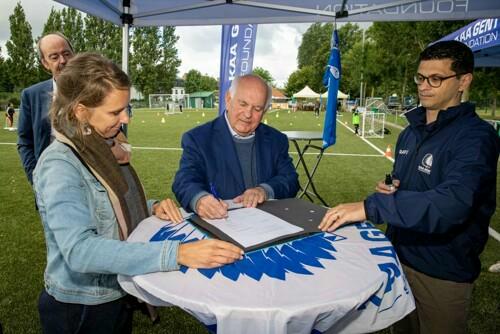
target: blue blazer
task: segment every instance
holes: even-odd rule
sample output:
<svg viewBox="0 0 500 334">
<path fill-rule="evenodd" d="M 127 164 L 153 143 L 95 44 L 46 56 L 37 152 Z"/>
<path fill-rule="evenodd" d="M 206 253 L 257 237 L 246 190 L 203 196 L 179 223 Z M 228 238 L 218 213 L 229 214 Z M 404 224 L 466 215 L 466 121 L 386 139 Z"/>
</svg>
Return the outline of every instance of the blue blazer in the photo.
<svg viewBox="0 0 500 334">
<path fill-rule="evenodd" d="M 191 210 L 189 205 L 194 196 L 203 191 L 210 192 L 210 183 L 215 184 L 219 196 L 223 199 L 232 199 L 245 191 L 244 179 L 233 139 L 223 114 L 214 120 L 193 129 L 185 133 L 182 138 L 182 145 L 183 151 L 178 170 L 176 174 L 172 189 L 179 203 L 187 210 Z M 272 187 L 276 199 L 294 197 L 299 189 L 298 176 L 293 165 L 292 160 L 288 153 L 289 146 L 287 137 L 277 130 L 264 124 L 257 126 L 255 137 L 257 177 L 258 184 L 265 183 Z"/>
<path fill-rule="evenodd" d="M 51 126 L 49 116 L 49 111 L 52 100 L 53 82 L 52 77 L 51 79 L 41 82 L 27 88 L 22 91 L 19 117 L 18 124 L 18 137 L 17 148 L 26 174 L 30 183 L 32 183 L 32 173 L 41 154 L 46 147 L 50 144 Z"/>
</svg>

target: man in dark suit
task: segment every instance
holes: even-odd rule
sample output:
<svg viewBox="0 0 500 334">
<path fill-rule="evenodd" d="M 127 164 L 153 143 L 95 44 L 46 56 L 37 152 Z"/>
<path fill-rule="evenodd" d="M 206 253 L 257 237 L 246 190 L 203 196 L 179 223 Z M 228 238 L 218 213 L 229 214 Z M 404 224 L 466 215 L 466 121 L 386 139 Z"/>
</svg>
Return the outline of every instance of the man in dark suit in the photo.
<svg viewBox="0 0 500 334">
<path fill-rule="evenodd" d="M 254 207 L 266 200 L 294 197 L 299 189 L 298 177 L 288 153 L 288 141 L 286 136 L 277 130 L 260 122 L 270 104 L 272 90 L 267 83 L 256 75 L 245 75 L 234 79 L 225 97 L 227 112 L 212 121 L 188 131 L 182 137 L 183 152 L 172 188 L 181 205 L 186 209 L 195 212 L 202 217 L 214 219 L 227 216 L 227 204 L 223 201 L 232 199 L 237 203 L 241 203 L 246 207 Z"/>
<path fill-rule="evenodd" d="M 19 154 L 29 182 L 32 183 L 32 173 L 42 152 L 51 143 L 51 127 L 49 117 L 49 111 L 52 100 L 52 93 L 56 88 L 57 77 L 60 72 L 74 53 L 70 41 L 63 35 L 57 32 L 48 34 L 40 38 L 37 45 L 38 56 L 44 68 L 52 74 L 52 78 L 34 85 L 23 90 L 21 97 L 21 101 L 18 125 L 18 141 L 17 145 Z"/>
</svg>

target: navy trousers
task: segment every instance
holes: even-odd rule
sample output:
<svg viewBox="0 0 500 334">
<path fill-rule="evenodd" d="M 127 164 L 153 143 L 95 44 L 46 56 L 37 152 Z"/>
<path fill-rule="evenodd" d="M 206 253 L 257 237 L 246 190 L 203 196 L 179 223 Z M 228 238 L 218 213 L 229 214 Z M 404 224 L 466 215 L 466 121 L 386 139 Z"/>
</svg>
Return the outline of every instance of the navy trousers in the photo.
<svg viewBox="0 0 500 334">
<path fill-rule="evenodd" d="M 110 302 L 98 305 L 90 305 L 63 303 L 58 301 L 44 290 L 40 293 L 38 307 L 43 333 L 46 334 L 58 333 L 65 334 L 83 334 L 87 333 L 98 334 L 110 334 L 115 333 L 123 334 L 132 333 L 132 325 L 133 311 L 126 297 Z"/>
</svg>

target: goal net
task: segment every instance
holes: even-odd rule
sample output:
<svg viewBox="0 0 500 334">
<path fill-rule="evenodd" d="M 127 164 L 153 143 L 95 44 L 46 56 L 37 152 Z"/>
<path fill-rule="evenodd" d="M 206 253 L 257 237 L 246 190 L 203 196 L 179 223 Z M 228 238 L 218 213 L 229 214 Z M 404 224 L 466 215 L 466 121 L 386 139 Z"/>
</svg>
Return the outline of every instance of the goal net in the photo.
<svg viewBox="0 0 500 334">
<path fill-rule="evenodd" d="M 362 113 L 361 136 L 364 138 L 384 138 L 385 119 L 386 113 L 375 113 L 367 111 Z"/>
<path fill-rule="evenodd" d="M 172 113 L 181 112 L 181 109 L 190 108 L 190 103 L 189 94 L 176 94 L 178 95 L 170 94 L 149 94 L 149 109 L 163 109 L 167 113 Z"/>
</svg>

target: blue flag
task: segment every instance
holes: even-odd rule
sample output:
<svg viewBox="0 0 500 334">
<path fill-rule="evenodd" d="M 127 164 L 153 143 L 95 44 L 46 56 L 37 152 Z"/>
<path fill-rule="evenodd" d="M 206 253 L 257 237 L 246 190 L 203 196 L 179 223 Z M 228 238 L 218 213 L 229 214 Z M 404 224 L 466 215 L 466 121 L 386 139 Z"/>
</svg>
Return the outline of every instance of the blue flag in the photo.
<svg viewBox="0 0 500 334">
<path fill-rule="evenodd" d="M 337 31 L 335 28 L 332 35 L 331 50 L 327 67 L 323 79 L 323 84 L 328 87 L 328 93 L 324 127 L 323 132 L 323 149 L 335 144 L 336 143 L 336 124 L 337 102 L 337 96 L 339 88 L 341 73 L 340 53 L 338 47 L 338 36 Z"/>
<path fill-rule="evenodd" d="M 257 25 L 251 24 L 245 24 L 241 25 L 223 25 L 222 32 L 221 49 L 221 53 L 219 99 L 219 115 L 223 114 L 226 108 L 225 103 L 225 94 L 228 90 L 233 79 L 237 76 L 251 73 L 253 68 L 253 61 L 257 29 Z"/>
</svg>

